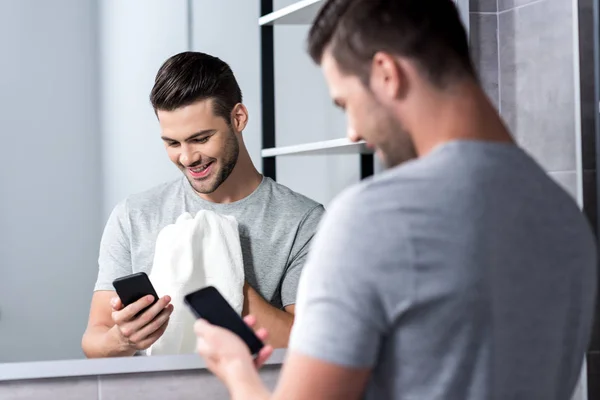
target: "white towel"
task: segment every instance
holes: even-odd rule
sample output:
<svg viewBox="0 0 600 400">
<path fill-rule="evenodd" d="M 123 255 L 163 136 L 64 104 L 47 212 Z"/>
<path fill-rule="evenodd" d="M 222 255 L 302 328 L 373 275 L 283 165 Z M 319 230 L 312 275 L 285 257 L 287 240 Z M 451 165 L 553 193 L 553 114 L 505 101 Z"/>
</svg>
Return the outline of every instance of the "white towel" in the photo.
<svg viewBox="0 0 600 400">
<path fill-rule="evenodd" d="M 211 211 L 202 210 L 193 217 L 190 213 L 183 213 L 174 224 L 169 225 L 162 229 L 157 238 L 153 266 L 149 277 L 159 296 L 170 295 L 174 309 L 164 335 L 148 349 L 147 355 L 194 353 L 196 346 L 196 337 L 193 331 L 195 317 L 182 300 L 186 294 L 207 286 L 215 286 L 233 308 L 241 315 L 243 306 L 244 268 L 237 221 L 234 217 L 221 215 Z"/>
</svg>

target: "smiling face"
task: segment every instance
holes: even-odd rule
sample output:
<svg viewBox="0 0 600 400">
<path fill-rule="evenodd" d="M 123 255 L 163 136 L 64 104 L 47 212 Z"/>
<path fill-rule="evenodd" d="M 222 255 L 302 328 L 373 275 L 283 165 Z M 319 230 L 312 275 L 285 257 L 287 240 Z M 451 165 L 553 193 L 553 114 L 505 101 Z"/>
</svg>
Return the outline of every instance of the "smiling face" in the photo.
<svg viewBox="0 0 600 400">
<path fill-rule="evenodd" d="M 336 105 L 344 110 L 347 116 L 348 134 L 349 139 L 355 141 L 365 140 L 370 147 L 374 147 L 378 156 L 386 167 L 392 167 L 417 156 L 412 138 L 404 128 L 400 120 L 394 112 L 392 104 L 396 101 L 394 91 L 389 88 L 392 83 L 389 78 L 379 73 L 374 74 L 372 81 L 378 90 L 374 91 L 369 89 L 356 75 L 345 74 L 340 70 L 336 61 L 330 51 L 325 51 L 321 63 L 322 69 L 328 85 L 331 97 Z M 379 79 L 383 80 L 382 83 L 375 82 Z"/>
<path fill-rule="evenodd" d="M 184 174 L 195 191 L 202 194 L 209 194 L 214 192 L 229 176 L 235 167 L 238 159 L 240 146 L 238 136 L 239 132 L 233 127 L 239 127 L 239 122 L 232 125 L 223 118 L 215 115 L 213 101 L 208 98 L 171 111 L 156 110 L 162 132 L 162 139 L 170 159 Z M 245 108 L 239 103 L 231 114 L 248 118 Z"/>
</svg>

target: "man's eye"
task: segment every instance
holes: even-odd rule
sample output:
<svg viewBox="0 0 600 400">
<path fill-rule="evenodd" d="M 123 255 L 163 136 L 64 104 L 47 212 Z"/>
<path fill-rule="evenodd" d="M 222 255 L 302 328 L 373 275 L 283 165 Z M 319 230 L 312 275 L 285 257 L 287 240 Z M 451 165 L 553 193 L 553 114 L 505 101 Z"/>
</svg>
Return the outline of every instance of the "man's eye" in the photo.
<svg viewBox="0 0 600 400">
<path fill-rule="evenodd" d="M 171 147 L 176 147 L 180 144 L 177 142 L 168 142 L 168 146 Z"/>
<path fill-rule="evenodd" d="M 203 144 L 207 142 L 209 139 L 209 137 L 202 137 L 204 138 L 196 139 L 195 142 L 198 143 Z"/>
</svg>

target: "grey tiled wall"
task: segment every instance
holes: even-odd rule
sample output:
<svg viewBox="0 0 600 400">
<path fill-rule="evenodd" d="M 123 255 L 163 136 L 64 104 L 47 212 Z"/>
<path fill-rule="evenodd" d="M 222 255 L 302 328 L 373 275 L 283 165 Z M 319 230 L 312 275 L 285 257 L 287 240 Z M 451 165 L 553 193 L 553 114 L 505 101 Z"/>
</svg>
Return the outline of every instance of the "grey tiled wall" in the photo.
<svg viewBox="0 0 600 400">
<path fill-rule="evenodd" d="M 479 71 L 484 88 L 500 112 L 516 139 L 544 168 L 554 178 L 575 197 L 577 193 L 576 122 L 576 94 L 574 57 L 577 53 L 574 48 L 573 31 L 574 19 L 571 0 L 470 0 L 471 44 L 475 63 Z"/>
<path fill-rule="evenodd" d="M 185 400 L 190 399 L 199 400 L 223 400 L 229 398 L 226 389 L 214 376 L 203 370 L 191 371 L 184 371 L 160 373 L 130 374 L 125 375 L 26 381 L 17 381 L 5 383 L 0 383 L 0 400 L 46 400 L 50 399 L 71 400 L 129 400 L 133 399 L 154 400 Z M 274 388 L 279 372 L 279 366 L 269 366 L 260 371 L 263 380 L 270 388 Z"/>
<path fill-rule="evenodd" d="M 484 13 L 470 13 L 470 29 L 472 58 L 478 71 L 483 85 L 486 92 L 494 104 L 499 108 L 500 95 L 499 78 L 498 41 L 498 18 L 495 13 L 488 12 Z"/>
</svg>

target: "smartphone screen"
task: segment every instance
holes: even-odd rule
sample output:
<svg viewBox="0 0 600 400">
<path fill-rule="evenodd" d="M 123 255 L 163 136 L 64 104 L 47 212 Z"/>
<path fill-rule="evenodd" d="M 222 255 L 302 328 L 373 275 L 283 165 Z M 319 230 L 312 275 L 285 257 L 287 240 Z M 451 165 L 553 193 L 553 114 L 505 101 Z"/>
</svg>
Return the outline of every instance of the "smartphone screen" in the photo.
<svg viewBox="0 0 600 400">
<path fill-rule="evenodd" d="M 196 317 L 204 319 L 210 323 L 227 329 L 238 335 L 248 346 L 252 355 L 256 355 L 261 350 L 264 345 L 251 329 L 230 305 L 215 287 L 210 286 L 189 294 L 185 296 L 185 302 L 190 306 Z"/>
<path fill-rule="evenodd" d="M 158 296 L 149 278 L 144 272 L 128 275 L 117 279 L 112 283 L 124 307 L 126 307 L 147 295 L 152 295 L 154 299 L 153 303 L 140 312 L 141 313 L 158 301 Z"/>
</svg>

